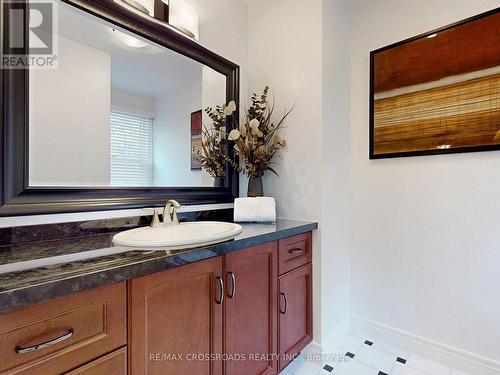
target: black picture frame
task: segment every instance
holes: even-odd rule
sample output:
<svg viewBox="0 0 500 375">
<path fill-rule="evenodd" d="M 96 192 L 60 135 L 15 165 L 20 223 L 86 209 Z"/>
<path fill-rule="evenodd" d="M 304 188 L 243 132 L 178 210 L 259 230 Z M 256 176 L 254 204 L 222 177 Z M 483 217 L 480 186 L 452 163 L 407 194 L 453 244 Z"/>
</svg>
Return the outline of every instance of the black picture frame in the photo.
<svg viewBox="0 0 500 375">
<path fill-rule="evenodd" d="M 369 159 L 382 159 L 406 157 L 462 153 L 492 151 L 496 151 L 500 150 L 500 145 L 487 145 L 467 147 L 460 147 L 445 149 L 438 149 L 381 154 L 375 154 L 374 136 L 375 134 L 374 127 L 374 94 L 375 81 L 374 77 L 375 73 L 374 58 L 377 53 L 414 41 L 431 36 L 452 28 L 458 26 L 492 15 L 500 12 L 500 7 L 490 10 L 470 17 L 427 32 L 418 35 L 374 50 L 370 51 L 369 88 Z"/>
<path fill-rule="evenodd" d="M 2 69 L 0 79 L 2 87 L 0 104 L 3 114 L 0 126 L 0 217 L 10 216 L 64 213 L 138 208 L 163 205 L 167 199 L 177 199 L 182 205 L 228 203 L 238 196 L 239 186 L 238 174 L 228 167 L 223 187 L 152 187 L 148 188 L 136 187 L 124 188 L 106 187 L 102 188 L 44 187 L 30 187 L 28 176 L 28 141 L 28 113 L 29 107 L 28 96 L 28 69 Z M 63 2 L 150 40 L 203 64 L 226 76 L 226 98 L 228 102 L 232 100 L 239 102 L 239 66 L 209 50 L 193 40 L 181 34 L 153 17 L 143 16 L 114 1 L 106 0 L 60 0 Z M 4 27 L 8 21 L 8 12 L 4 12 L 4 3 L 1 8 L 2 32 L 2 46 L 9 36 L 8 29 Z M 27 7 L 27 0 L 21 0 L 22 7 Z M 231 146 L 229 153 L 232 158 L 234 154 Z M 28 23 L 25 16 L 24 24 L 25 30 Z"/>
</svg>

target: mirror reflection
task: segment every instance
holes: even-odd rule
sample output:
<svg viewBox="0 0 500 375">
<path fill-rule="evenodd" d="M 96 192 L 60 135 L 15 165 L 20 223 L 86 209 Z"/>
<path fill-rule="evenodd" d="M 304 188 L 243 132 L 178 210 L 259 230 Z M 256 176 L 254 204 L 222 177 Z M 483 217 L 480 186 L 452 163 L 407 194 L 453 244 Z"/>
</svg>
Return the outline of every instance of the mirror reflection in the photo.
<svg viewBox="0 0 500 375">
<path fill-rule="evenodd" d="M 226 102 L 226 77 L 210 68 L 62 3 L 59 8 L 58 68 L 48 70 L 29 70 L 29 186 L 92 187 L 124 187 L 143 186 L 166 187 L 191 187 L 214 186 L 214 179 L 201 169 L 197 155 L 197 149 L 201 141 L 202 123 L 209 123 L 202 109 Z"/>
</svg>

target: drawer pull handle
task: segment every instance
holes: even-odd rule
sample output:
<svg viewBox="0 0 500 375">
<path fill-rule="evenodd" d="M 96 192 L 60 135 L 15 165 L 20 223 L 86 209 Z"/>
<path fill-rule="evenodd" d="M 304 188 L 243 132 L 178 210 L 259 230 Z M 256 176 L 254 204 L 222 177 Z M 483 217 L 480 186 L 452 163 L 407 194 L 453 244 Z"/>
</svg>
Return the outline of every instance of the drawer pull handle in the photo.
<svg viewBox="0 0 500 375">
<path fill-rule="evenodd" d="M 281 292 L 281 297 L 282 295 L 284 299 L 284 303 L 285 305 L 284 310 L 281 310 L 281 306 L 280 309 L 280 313 L 282 314 L 286 314 L 287 312 L 288 306 L 288 302 L 287 297 L 285 293 Z"/>
<path fill-rule="evenodd" d="M 228 272 L 231 278 L 232 286 L 231 294 L 227 296 L 230 298 L 234 298 L 235 297 L 236 289 L 236 281 L 235 274 L 232 272 Z"/>
<path fill-rule="evenodd" d="M 223 277 L 217 276 L 217 280 L 219 281 L 220 290 L 219 299 L 216 299 L 216 303 L 218 304 L 222 304 L 224 300 L 224 293 L 225 295 L 224 288 L 224 282 L 222 278 Z"/>
<path fill-rule="evenodd" d="M 298 248 L 293 248 L 288 250 L 288 253 L 293 254 L 300 254 L 304 252 L 304 249 Z"/>
<path fill-rule="evenodd" d="M 67 340 L 73 336 L 73 331 L 72 329 L 67 332 L 67 333 L 52 340 L 31 346 L 25 347 L 17 347 L 15 351 L 19 354 L 23 354 L 30 353 L 44 349 L 52 346 Z"/>
</svg>

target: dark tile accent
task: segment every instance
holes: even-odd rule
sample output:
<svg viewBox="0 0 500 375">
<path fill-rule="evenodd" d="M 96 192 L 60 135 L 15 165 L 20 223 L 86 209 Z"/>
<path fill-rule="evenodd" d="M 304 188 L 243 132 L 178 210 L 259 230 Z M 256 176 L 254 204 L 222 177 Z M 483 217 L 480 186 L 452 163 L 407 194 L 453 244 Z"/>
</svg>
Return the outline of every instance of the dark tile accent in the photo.
<svg viewBox="0 0 500 375">
<path fill-rule="evenodd" d="M 363 343 L 369 346 L 372 346 L 373 344 L 374 343 L 368 340 L 367 340 Z"/>
<path fill-rule="evenodd" d="M 398 357 L 397 360 L 397 362 L 399 362 L 403 364 L 406 364 L 406 359 L 404 359 L 400 357 Z"/>
<path fill-rule="evenodd" d="M 379 371 L 378 375 L 389 375 L 381 371 Z"/>
<path fill-rule="evenodd" d="M 322 368 L 325 370 L 329 372 L 332 372 L 333 371 L 333 367 L 327 364 Z"/>
<path fill-rule="evenodd" d="M 346 356 L 352 359 L 353 357 L 354 359 L 355 354 L 348 352 L 347 351 Z"/>
</svg>

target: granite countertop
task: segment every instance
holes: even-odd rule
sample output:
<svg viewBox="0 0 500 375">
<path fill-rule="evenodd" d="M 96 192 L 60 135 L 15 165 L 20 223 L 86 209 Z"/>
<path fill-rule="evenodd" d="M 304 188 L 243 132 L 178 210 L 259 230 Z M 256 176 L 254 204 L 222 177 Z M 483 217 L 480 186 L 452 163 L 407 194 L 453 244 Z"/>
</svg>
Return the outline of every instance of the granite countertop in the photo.
<svg viewBox="0 0 500 375">
<path fill-rule="evenodd" d="M 275 224 L 241 224 L 244 230 L 235 239 L 221 243 L 193 249 L 165 250 L 148 250 L 131 248 L 119 253 L 82 260 L 78 259 L 79 254 L 113 247 L 112 240 L 114 233 L 108 233 L 13 245 L 0 247 L 0 268 L 14 266 L 22 262 L 41 263 L 40 267 L 0 274 L 0 312 L 25 306 L 83 290 L 126 280 L 221 255 L 230 252 L 314 230 L 318 227 L 318 223 L 283 219 L 278 219 Z M 52 259 L 64 259 L 72 255 L 77 258 L 73 261 L 48 265 L 42 265 Z"/>
</svg>

